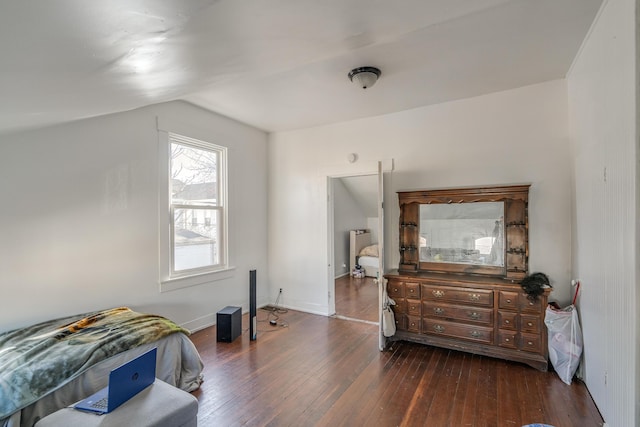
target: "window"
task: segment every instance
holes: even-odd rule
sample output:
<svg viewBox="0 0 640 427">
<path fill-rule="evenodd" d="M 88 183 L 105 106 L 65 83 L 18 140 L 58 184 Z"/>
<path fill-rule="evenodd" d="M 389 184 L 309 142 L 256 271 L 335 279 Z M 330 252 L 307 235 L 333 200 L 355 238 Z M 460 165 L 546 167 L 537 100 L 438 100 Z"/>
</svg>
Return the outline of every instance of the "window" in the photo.
<svg viewBox="0 0 640 427">
<path fill-rule="evenodd" d="M 488 255 L 491 253 L 496 237 L 488 237 L 484 237 L 475 239 L 475 250 L 478 250 L 481 255 Z"/>
<path fill-rule="evenodd" d="M 169 279 L 196 275 L 225 269 L 227 265 L 226 220 L 226 148 L 175 134 L 168 133 L 169 162 L 168 173 L 169 242 L 170 260 Z"/>
</svg>

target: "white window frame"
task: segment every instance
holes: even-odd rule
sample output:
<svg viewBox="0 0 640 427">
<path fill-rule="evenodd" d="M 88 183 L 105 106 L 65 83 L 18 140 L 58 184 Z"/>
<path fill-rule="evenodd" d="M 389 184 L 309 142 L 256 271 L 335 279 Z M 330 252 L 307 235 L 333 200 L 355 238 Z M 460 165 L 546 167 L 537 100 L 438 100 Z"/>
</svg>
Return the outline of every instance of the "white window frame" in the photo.
<svg viewBox="0 0 640 427">
<path fill-rule="evenodd" d="M 234 268 L 229 266 L 228 209 L 228 149 L 220 145 L 192 138 L 175 133 L 159 130 L 160 157 L 159 162 L 159 201 L 160 291 L 164 292 L 197 285 L 232 277 Z M 207 206 L 207 208 L 221 211 L 220 219 L 222 223 L 220 229 L 219 255 L 220 259 L 218 266 L 204 267 L 174 272 L 174 223 L 174 209 L 185 208 L 199 208 L 199 205 L 180 205 L 171 203 L 171 144 L 176 143 L 194 148 L 214 151 L 218 153 L 218 166 L 217 164 L 218 183 L 217 206 Z"/>
</svg>

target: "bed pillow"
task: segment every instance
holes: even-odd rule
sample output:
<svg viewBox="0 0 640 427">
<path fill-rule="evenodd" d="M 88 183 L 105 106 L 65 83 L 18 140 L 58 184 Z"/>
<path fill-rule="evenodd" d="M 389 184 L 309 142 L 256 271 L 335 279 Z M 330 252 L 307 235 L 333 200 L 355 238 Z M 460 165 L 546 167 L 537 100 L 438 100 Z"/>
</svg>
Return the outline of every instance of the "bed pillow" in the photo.
<svg viewBox="0 0 640 427">
<path fill-rule="evenodd" d="M 373 245 L 367 246 L 361 249 L 359 256 L 363 256 L 378 257 L 378 246 L 379 245 L 375 244 Z"/>
</svg>

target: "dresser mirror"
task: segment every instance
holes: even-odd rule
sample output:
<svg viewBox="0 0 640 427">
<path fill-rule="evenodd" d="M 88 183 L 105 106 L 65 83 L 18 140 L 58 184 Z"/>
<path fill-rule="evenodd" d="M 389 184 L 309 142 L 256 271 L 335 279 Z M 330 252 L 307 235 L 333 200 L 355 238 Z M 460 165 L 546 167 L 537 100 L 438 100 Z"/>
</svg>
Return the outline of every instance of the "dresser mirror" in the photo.
<svg viewBox="0 0 640 427">
<path fill-rule="evenodd" d="M 399 192 L 400 212 L 400 237 L 399 248 L 401 256 L 399 271 L 447 272 L 486 275 L 510 278 L 523 278 L 528 268 L 528 185 L 485 187 Z"/>
<path fill-rule="evenodd" d="M 433 263 L 452 263 L 504 267 L 505 260 L 504 247 L 504 202 L 477 202 L 458 204 L 421 204 L 419 208 L 419 261 Z"/>
</svg>

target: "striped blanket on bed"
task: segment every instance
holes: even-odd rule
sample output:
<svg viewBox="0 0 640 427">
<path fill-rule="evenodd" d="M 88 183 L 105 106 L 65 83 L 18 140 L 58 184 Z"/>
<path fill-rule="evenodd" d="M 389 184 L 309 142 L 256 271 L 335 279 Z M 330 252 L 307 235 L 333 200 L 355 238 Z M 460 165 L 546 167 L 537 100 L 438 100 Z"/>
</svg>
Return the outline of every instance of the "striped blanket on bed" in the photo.
<svg viewBox="0 0 640 427">
<path fill-rule="evenodd" d="M 125 307 L 121 307 L 102 311 L 74 316 L 41 323 L 33 326 L 0 334 L 0 420 L 36 401 L 45 395 L 66 383 L 94 364 L 133 347 L 152 342 L 170 334 L 178 332 L 189 334 L 189 332 L 167 319 L 156 315 L 137 313 Z"/>
</svg>

